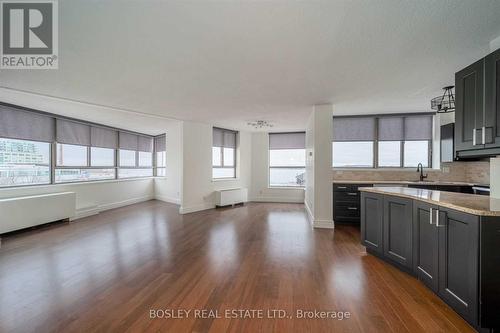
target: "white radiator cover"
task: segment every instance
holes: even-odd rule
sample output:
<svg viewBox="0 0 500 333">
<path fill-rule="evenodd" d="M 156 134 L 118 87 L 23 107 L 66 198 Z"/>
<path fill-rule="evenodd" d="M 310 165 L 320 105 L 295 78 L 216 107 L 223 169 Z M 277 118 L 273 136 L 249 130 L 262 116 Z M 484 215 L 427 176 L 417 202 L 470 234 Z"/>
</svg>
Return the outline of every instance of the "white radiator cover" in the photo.
<svg viewBox="0 0 500 333">
<path fill-rule="evenodd" d="M 0 199 L 0 234 L 51 222 L 67 219 L 75 216 L 76 210 L 76 194 L 73 192 L 63 192 L 61 193 L 45 194 L 41 195 L 20 197 L 3 199 Z"/>
<path fill-rule="evenodd" d="M 216 206 L 224 206 L 237 204 L 247 202 L 248 200 L 248 190 L 245 188 L 236 188 L 232 189 L 219 190 L 215 191 Z"/>
</svg>

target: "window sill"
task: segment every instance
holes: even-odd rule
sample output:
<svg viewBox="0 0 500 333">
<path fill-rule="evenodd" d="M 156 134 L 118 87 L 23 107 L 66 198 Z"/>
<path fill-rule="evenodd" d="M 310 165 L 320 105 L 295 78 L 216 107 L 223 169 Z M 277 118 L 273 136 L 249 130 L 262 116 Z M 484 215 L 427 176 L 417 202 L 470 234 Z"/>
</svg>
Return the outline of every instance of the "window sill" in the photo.
<svg viewBox="0 0 500 333">
<path fill-rule="evenodd" d="M 218 178 L 212 179 L 212 182 L 216 182 L 233 181 L 238 181 L 241 179 L 238 177 L 232 177 L 230 178 Z"/>
<path fill-rule="evenodd" d="M 305 190 L 305 187 L 303 186 L 268 186 L 268 189 L 272 189 L 289 190 Z"/>
</svg>

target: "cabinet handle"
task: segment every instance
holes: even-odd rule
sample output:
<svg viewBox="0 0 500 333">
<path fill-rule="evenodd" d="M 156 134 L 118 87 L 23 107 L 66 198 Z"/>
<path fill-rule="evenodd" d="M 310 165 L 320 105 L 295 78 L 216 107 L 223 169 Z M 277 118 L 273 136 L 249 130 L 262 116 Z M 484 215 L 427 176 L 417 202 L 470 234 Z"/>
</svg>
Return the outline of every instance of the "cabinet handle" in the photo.
<svg viewBox="0 0 500 333">
<path fill-rule="evenodd" d="M 347 189 L 347 187 L 343 186 L 339 186 L 336 188 L 341 189 Z"/>
<path fill-rule="evenodd" d="M 484 125 L 482 128 L 482 144 L 485 145 L 486 141 L 486 131 L 485 133 L 486 128 Z"/>
<path fill-rule="evenodd" d="M 439 213 L 440 213 L 439 209 L 436 209 L 436 227 L 441 227 L 444 225 L 440 225 L 439 222 Z"/>
<path fill-rule="evenodd" d="M 352 196 L 356 196 L 359 194 L 355 192 L 350 192 L 346 194 L 348 194 L 348 195 Z"/>
<path fill-rule="evenodd" d="M 358 208 L 356 207 L 348 207 L 348 210 L 358 210 Z"/>
<path fill-rule="evenodd" d="M 429 212 L 430 225 L 433 225 L 433 210 L 435 209 L 431 208 L 430 207 Z"/>
<path fill-rule="evenodd" d="M 474 128 L 473 131 L 473 146 L 477 145 L 476 144 L 476 128 Z"/>
</svg>

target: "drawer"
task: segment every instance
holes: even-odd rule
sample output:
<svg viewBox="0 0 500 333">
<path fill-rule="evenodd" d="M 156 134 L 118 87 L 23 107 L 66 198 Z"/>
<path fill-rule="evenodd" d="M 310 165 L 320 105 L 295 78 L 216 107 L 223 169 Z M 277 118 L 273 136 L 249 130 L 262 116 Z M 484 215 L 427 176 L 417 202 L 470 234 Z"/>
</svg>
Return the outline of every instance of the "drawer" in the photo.
<svg viewBox="0 0 500 333">
<path fill-rule="evenodd" d="M 335 192 L 334 194 L 334 198 L 335 202 L 343 201 L 352 202 L 359 202 L 360 198 L 360 192 L 356 191 L 348 191 L 346 192 Z"/>
<path fill-rule="evenodd" d="M 374 185 L 370 184 L 334 184 L 333 187 L 334 192 L 354 192 L 358 191 L 358 188 L 363 187 L 371 187 Z"/>
<path fill-rule="evenodd" d="M 359 217 L 360 215 L 360 207 L 359 203 L 337 203 L 334 208 L 334 215 L 337 217 Z"/>
</svg>

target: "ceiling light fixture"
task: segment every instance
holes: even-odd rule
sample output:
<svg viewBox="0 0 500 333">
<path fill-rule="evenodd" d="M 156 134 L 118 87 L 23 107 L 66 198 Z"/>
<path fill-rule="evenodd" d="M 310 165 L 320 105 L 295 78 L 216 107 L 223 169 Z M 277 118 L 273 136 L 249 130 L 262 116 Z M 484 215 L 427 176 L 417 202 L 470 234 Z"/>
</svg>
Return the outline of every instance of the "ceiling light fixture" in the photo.
<svg viewBox="0 0 500 333">
<path fill-rule="evenodd" d="M 262 120 L 259 120 L 255 121 L 247 122 L 247 125 L 256 128 L 254 129 L 270 128 L 274 126 L 274 125 L 269 123 L 268 121 Z"/>
<path fill-rule="evenodd" d="M 455 111 L 455 97 L 453 93 L 453 90 L 454 86 L 447 86 L 443 88 L 444 92 L 442 96 L 440 96 L 436 97 L 431 100 L 431 109 L 436 110 L 438 114 L 439 113 L 444 113 L 451 112 Z"/>
</svg>

